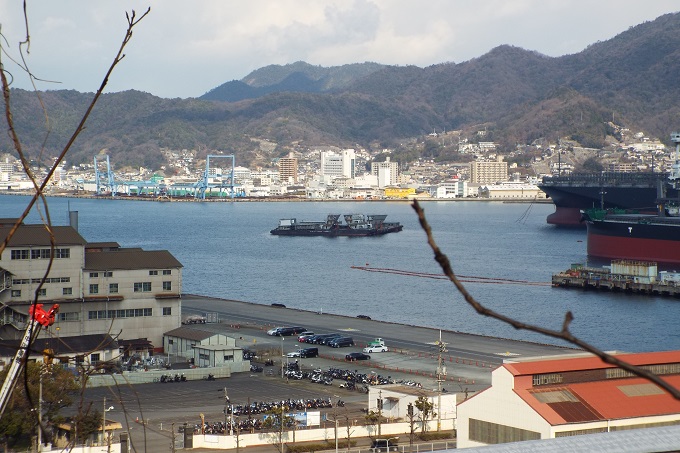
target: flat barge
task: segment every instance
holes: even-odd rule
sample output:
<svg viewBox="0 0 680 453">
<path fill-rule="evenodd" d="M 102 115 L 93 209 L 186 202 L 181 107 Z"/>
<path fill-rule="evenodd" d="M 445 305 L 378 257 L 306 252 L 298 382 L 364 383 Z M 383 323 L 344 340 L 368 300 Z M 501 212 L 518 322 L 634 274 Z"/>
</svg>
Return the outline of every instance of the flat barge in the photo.
<svg viewBox="0 0 680 453">
<path fill-rule="evenodd" d="M 570 269 L 552 276 L 552 285 L 556 287 L 604 290 L 615 292 L 643 294 L 658 296 L 680 297 L 680 273 L 665 271 L 657 273 L 657 263 L 640 261 L 624 260 L 614 260 L 612 265 L 600 268 L 588 268 L 576 263 Z"/>
<path fill-rule="evenodd" d="M 329 237 L 348 236 L 352 237 L 363 236 L 377 236 L 400 231 L 404 228 L 399 222 L 385 222 L 386 215 L 368 215 L 354 214 L 344 215 L 344 224 L 340 220 L 340 215 L 336 214 L 330 214 L 325 221 L 297 221 L 297 219 L 280 219 L 278 227 L 270 231 L 271 234 L 285 236 L 320 236 Z"/>
</svg>

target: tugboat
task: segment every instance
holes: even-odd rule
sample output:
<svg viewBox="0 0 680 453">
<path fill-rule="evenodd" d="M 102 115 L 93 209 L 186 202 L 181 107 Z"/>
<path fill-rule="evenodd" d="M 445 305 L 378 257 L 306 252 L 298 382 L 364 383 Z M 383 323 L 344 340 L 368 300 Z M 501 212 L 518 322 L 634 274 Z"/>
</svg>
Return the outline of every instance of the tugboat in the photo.
<svg viewBox="0 0 680 453">
<path fill-rule="evenodd" d="M 341 216 L 337 214 L 330 214 L 325 221 L 302 221 L 298 222 L 296 218 L 286 219 L 281 219 L 277 228 L 270 231 L 272 235 L 295 236 L 323 236 L 327 237 L 350 236 L 377 236 L 389 233 L 402 231 L 403 227 L 399 222 L 385 223 L 386 215 L 372 215 L 352 214 L 344 215 L 344 224 L 340 219 Z"/>
</svg>

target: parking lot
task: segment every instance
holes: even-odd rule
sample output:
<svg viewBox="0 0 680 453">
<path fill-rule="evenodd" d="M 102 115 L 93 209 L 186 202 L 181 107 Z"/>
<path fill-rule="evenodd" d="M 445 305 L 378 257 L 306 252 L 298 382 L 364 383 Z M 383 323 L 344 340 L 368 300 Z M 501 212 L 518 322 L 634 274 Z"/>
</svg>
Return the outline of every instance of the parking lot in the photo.
<svg viewBox="0 0 680 453">
<path fill-rule="evenodd" d="M 355 371 L 360 374 L 419 384 L 424 388 L 435 389 L 439 349 L 437 343 L 440 333 L 433 329 L 380 322 L 374 320 L 308 312 L 277 307 L 259 306 L 253 311 L 253 304 L 194 296 L 183 296 L 183 315 L 208 315 L 219 322 L 196 325 L 199 329 L 227 335 L 236 339 L 236 345 L 257 355 L 253 362 L 262 368 L 262 372 L 236 373 L 227 379 L 148 384 L 90 389 L 85 392 L 83 405 L 101 408 L 105 398 L 115 408 L 107 413 L 107 419 L 119 421 L 130 436 L 136 451 L 168 451 L 173 434 L 178 439 L 177 429 L 185 424 L 190 427 L 201 423 L 201 413 L 206 423 L 225 422 L 225 395 L 231 404 L 238 405 L 294 399 L 341 399 L 346 403 L 344 408 L 322 409 L 322 416 L 333 410 L 359 423 L 363 422 L 368 403 L 367 394 L 341 386 L 342 380 L 335 379 L 328 385 L 282 375 L 288 364 L 298 361 L 302 373 L 333 368 Z M 442 358 L 447 370 L 444 388 L 450 392 L 471 394 L 490 385 L 491 372 L 508 357 L 563 354 L 571 351 L 565 348 L 443 331 L 441 339 L 446 345 Z M 339 333 L 353 338 L 354 346 L 334 348 L 318 344 L 319 357 L 287 357 L 287 354 L 312 345 L 298 342 L 296 336 L 269 336 L 266 331 L 276 326 L 299 326 L 320 333 Z M 363 347 L 376 337 L 384 338 L 389 351 L 369 353 L 371 360 L 345 361 L 346 354 L 362 351 Z M 274 364 L 266 367 L 267 360 Z"/>
</svg>

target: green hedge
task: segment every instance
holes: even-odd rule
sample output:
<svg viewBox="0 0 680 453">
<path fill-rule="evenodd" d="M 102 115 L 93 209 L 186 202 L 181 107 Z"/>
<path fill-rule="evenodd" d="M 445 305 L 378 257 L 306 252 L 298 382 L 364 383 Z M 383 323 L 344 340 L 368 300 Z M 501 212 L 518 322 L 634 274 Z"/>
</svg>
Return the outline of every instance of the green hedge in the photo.
<svg viewBox="0 0 680 453">
<path fill-rule="evenodd" d="M 430 432 L 418 434 L 418 438 L 423 441 L 427 441 L 440 440 L 455 438 L 455 431 L 448 431 L 446 432 Z"/>
<path fill-rule="evenodd" d="M 330 442 L 327 441 L 319 443 L 308 443 L 291 445 L 286 443 L 286 453 L 301 453 L 335 449 L 335 442 Z M 338 440 L 338 449 L 347 449 L 347 440 Z M 350 441 L 350 446 L 352 447 L 356 446 L 356 441 Z"/>
</svg>

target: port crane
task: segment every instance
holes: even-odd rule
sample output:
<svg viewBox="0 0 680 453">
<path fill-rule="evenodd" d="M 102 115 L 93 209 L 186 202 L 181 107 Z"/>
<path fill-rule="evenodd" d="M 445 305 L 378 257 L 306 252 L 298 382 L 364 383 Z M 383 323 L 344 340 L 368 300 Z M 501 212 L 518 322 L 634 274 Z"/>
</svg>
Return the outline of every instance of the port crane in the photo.
<svg viewBox="0 0 680 453">
<path fill-rule="evenodd" d="M 7 375 L 0 391 L 0 417 L 2 416 L 16 384 L 16 380 L 23 368 L 24 364 L 24 358 L 28 351 L 32 341 L 41 328 L 47 328 L 53 324 L 59 309 L 59 304 L 54 304 L 47 312 L 43 308 L 43 304 L 33 304 L 29 309 L 29 322 L 20 345 L 10 366 Z"/>
</svg>

